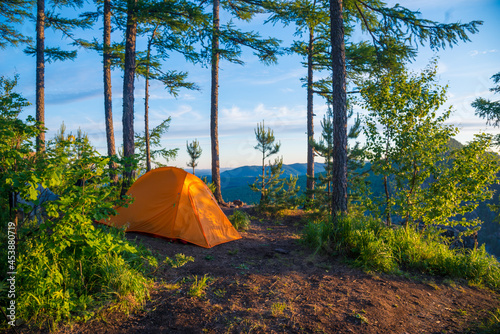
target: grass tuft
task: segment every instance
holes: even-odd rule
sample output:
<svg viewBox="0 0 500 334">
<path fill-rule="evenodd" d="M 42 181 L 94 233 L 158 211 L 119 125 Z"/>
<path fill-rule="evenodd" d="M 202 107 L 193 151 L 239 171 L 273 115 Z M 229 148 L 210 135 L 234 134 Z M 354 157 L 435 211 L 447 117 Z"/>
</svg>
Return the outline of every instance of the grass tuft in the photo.
<svg viewBox="0 0 500 334">
<path fill-rule="evenodd" d="M 191 286 L 187 294 L 191 297 L 199 298 L 205 294 L 205 290 L 208 286 L 207 282 L 209 278 L 207 275 L 205 275 L 199 279 L 198 280 L 198 276 L 194 276 L 194 281 Z"/>
<path fill-rule="evenodd" d="M 470 284 L 489 287 L 495 290 L 500 290 L 500 264 L 494 256 L 488 254 L 483 246 L 474 250 L 464 249 L 450 249 L 437 231 L 422 232 L 412 227 L 386 227 L 381 220 L 368 217 L 358 216 L 341 217 L 336 224 L 330 221 L 314 221 L 307 224 L 303 231 L 302 242 L 318 251 L 322 251 L 333 255 L 340 254 L 352 260 L 355 265 L 364 269 L 388 273 L 399 273 L 403 270 L 418 271 L 422 273 L 452 278 L 456 279 L 461 278 L 468 280 Z"/>
<path fill-rule="evenodd" d="M 239 231 L 247 230 L 250 224 L 250 219 L 248 215 L 245 212 L 237 210 L 234 210 L 233 214 L 228 217 L 228 218 L 235 228 Z"/>
</svg>

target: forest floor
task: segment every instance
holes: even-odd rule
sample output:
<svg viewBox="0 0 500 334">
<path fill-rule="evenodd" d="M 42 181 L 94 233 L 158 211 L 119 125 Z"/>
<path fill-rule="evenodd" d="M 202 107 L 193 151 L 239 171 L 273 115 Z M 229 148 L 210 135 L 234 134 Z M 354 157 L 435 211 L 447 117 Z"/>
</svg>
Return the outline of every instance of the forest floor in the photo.
<svg viewBox="0 0 500 334">
<path fill-rule="evenodd" d="M 500 307 L 499 295 L 487 290 L 440 278 L 415 274 L 396 276 L 365 272 L 347 265 L 338 259 L 315 254 L 299 243 L 300 231 L 304 223 L 304 214 L 299 210 L 282 220 L 254 219 L 247 231 L 241 233 L 242 239 L 208 249 L 136 234 L 128 235 L 160 255 L 172 258 L 178 253 L 194 257 L 195 261 L 176 269 L 167 268 L 156 273 L 156 284 L 146 305 L 139 311 L 128 316 L 118 312 L 107 314 L 105 318 L 96 319 L 63 331 L 67 333 L 97 334 L 101 333 L 366 333 L 470 333 L 494 309 Z M 200 297 L 190 297 L 188 293 L 195 277 L 199 278 L 209 276 L 204 294 Z"/>
</svg>

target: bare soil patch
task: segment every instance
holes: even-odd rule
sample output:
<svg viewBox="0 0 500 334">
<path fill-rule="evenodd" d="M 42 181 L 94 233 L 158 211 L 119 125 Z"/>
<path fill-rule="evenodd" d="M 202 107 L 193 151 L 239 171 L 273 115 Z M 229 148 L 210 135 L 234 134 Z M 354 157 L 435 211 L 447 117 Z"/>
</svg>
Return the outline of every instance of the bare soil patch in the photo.
<svg viewBox="0 0 500 334">
<path fill-rule="evenodd" d="M 74 327 L 66 332 L 78 333 L 285 333 L 467 333 L 493 309 L 500 307 L 500 300 L 498 294 L 462 284 L 454 284 L 447 280 L 419 275 L 410 278 L 377 274 L 368 274 L 329 257 L 317 255 L 299 243 L 303 214 L 299 211 L 279 222 L 265 219 L 253 219 L 249 229 L 241 233 L 243 239 L 206 249 L 136 234 L 127 235 L 161 255 L 172 257 L 179 252 L 194 257 L 196 261 L 177 269 L 167 269 L 156 273 L 156 280 L 171 284 L 170 288 L 158 283 L 150 300 L 141 311 L 129 316 L 121 315 L 109 316 L 106 321 L 96 320 Z M 204 296 L 198 298 L 189 296 L 188 292 L 195 276 L 199 277 L 210 276 Z"/>
</svg>

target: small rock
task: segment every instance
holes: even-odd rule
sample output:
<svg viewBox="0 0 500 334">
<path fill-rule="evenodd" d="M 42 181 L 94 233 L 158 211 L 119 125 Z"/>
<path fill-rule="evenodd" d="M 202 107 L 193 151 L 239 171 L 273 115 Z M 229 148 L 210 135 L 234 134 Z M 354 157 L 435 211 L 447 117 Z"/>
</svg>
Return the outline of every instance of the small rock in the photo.
<svg viewBox="0 0 500 334">
<path fill-rule="evenodd" d="M 282 254 L 289 254 L 290 252 L 289 250 L 285 250 L 280 248 L 277 248 L 273 250 L 276 252 Z"/>
<path fill-rule="evenodd" d="M 245 203 L 240 200 L 234 200 L 232 203 L 234 204 L 236 208 L 239 208 L 245 205 Z"/>
</svg>

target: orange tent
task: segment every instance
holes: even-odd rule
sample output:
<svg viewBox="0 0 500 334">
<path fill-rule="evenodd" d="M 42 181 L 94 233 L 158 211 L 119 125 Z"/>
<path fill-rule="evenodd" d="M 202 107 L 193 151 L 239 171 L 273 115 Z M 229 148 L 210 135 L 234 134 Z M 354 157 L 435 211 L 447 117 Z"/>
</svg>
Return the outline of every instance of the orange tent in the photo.
<svg viewBox="0 0 500 334">
<path fill-rule="evenodd" d="M 127 207 L 117 207 L 118 214 L 100 222 L 111 226 L 120 227 L 127 226 L 126 231 L 146 233 L 156 236 L 183 240 L 209 249 L 215 245 L 242 238 L 219 207 L 211 192 L 204 182 L 197 177 L 181 169 L 172 167 L 161 167 L 153 170 L 143 175 L 132 185 L 127 193 L 134 198 L 134 202 Z"/>
</svg>

